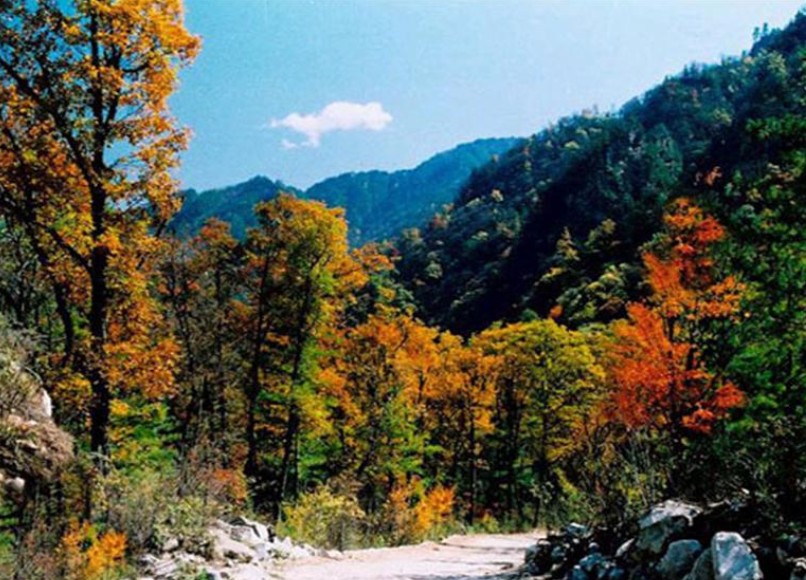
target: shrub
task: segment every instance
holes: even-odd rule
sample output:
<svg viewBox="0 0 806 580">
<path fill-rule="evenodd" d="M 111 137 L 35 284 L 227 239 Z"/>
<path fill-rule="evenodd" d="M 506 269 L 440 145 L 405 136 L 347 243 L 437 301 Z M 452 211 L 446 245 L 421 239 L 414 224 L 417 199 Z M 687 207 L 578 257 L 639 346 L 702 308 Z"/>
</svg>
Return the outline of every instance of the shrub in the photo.
<svg viewBox="0 0 806 580">
<path fill-rule="evenodd" d="M 63 577 L 67 580 L 104 580 L 123 577 L 127 572 L 124 561 L 126 549 L 126 536 L 112 529 L 100 534 L 95 526 L 86 522 L 80 523 L 74 519 L 70 524 L 66 533 L 62 539 L 59 551 L 60 558 L 63 570 Z"/>
<path fill-rule="evenodd" d="M 426 492 L 421 480 L 413 480 L 407 483 L 400 483 L 393 488 L 382 513 L 381 524 L 390 543 L 395 544 L 418 542 L 428 538 L 437 538 L 448 533 L 453 523 L 453 513 L 455 497 L 454 489 L 438 485 Z"/>
<path fill-rule="evenodd" d="M 294 505 L 286 505 L 283 511 L 285 518 L 280 525 L 280 531 L 300 541 L 324 548 L 344 549 L 361 545 L 364 536 L 363 532 L 366 515 L 353 496 L 334 493 L 328 486 L 321 486 L 313 492 L 302 494 Z"/>
</svg>

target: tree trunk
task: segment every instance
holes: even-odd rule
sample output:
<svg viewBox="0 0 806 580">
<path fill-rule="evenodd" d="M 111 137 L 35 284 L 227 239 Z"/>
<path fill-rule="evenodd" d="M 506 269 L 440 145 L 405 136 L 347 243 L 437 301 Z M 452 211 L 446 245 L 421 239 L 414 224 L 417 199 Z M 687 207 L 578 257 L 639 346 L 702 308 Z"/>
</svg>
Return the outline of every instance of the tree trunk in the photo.
<svg viewBox="0 0 806 580">
<path fill-rule="evenodd" d="M 105 358 L 107 305 L 108 299 L 106 274 L 108 255 L 106 248 L 99 245 L 93 251 L 90 273 L 91 291 L 91 304 L 89 316 L 89 325 L 91 337 L 91 351 L 87 362 L 86 377 L 90 382 L 93 394 L 90 408 L 91 430 L 91 450 L 102 455 L 108 453 L 108 431 L 110 415 L 111 392 L 102 366 Z"/>
</svg>

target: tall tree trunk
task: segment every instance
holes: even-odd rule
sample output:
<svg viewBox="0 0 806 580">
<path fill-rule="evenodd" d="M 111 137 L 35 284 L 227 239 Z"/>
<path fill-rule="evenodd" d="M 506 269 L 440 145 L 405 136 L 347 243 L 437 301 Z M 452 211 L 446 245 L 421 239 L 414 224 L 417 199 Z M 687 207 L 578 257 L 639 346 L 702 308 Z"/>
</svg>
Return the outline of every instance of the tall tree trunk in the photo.
<svg viewBox="0 0 806 580">
<path fill-rule="evenodd" d="M 91 351 L 89 357 L 85 362 L 87 366 L 86 373 L 91 386 L 93 395 L 90 407 L 91 431 L 91 451 L 104 455 L 108 450 L 108 431 L 110 415 L 111 392 L 103 367 L 105 356 L 106 334 L 106 323 L 108 299 L 106 273 L 108 258 L 106 247 L 98 246 L 93 251 L 90 275 L 91 287 L 91 304 L 89 316 L 89 325 L 91 337 Z"/>
<path fill-rule="evenodd" d="M 476 509 L 477 468 L 476 453 L 475 449 L 476 443 L 475 425 L 474 414 L 471 407 L 471 414 L 469 438 L 470 450 L 470 506 L 468 518 L 468 523 L 473 526 Z"/>
</svg>

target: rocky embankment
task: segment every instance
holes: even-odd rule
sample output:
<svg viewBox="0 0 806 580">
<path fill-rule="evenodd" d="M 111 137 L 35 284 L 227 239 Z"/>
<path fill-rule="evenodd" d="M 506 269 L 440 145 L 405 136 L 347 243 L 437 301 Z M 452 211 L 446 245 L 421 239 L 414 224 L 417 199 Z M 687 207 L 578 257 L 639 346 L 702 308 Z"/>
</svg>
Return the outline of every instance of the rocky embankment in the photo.
<svg viewBox="0 0 806 580">
<path fill-rule="evenodd" d="M 592 529 L 579 524 L 570 524 L 561 533 L 551 534 L 527 550 L 524 570 L 527 576 L 541 579 L 594 580 L 758 580 L 763 578 L 779 580 L 806 580 L 806 541 L 794 535 L 771 539 L 761 533 L 752 509 L 742 500 L 726 501 L 703 507 L 679 501 L 670 500 L 652 507 L 637 523 L 633 537 L 624 538 L 603 529 Z"/>
<path fill-rule="evenodd" d="M 287 560 L 314 556 L 339 557 L 339 553 L 333 553 L 315 549 L 310 546 L 294 542 L 287 538 L 278 538 L 270 526 L 242 517 L 237 517 L 228 521 L 218 520 L 207 531 L 208 544 L 199 549 L 200 546 L 186 547 L 181 538 L 170 538 L 163 545 L 160 555 L 148 554 L 142 557 L 140 562 L 143 573 L 139 580 L 161 580 L 179 578 L 207 578 L 211 580 L 259 580 L 276 577 L 279 563 Z"/>
</svg>

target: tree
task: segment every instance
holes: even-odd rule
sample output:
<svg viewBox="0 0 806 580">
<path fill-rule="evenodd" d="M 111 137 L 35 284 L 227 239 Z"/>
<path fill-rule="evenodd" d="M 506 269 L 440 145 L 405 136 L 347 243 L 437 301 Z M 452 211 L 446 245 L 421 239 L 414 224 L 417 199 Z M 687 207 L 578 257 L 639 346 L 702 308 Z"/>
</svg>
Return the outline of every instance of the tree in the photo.
<svg viewBox="0 0 806 580">
<path fill-rule="evenodd" d="M 484 331 L 474 339 L 473 344 L 487 354 L 500 357 L 501 365 L 498 373 L 496 410 L 494 418 L 499 444 L 496 460 L 503 475 L 509 510 L 516 509 L 520 518 L 524 516 L 518 488 L 524 475 L 530 478 L 533 485 L 533 520 L 536 524 L 541 515 L 542 499 L 546 494 L 559 461 L 574 449 L 577 426 L 600 399 L 603 374 L 584 335 L 567 329 L 550 320 L 538 320 L 530 322 L 517 323 Z"/>
<path fill-rule="evenodd" d="M 428 391 L 427 411 L 428 421 L 425 425 L 432 445 L 436 445 L 444 451 L 437 456 L 434 471 L 448 469 L 449 480 L 467 492 L 467 521 L 472 525 L 478 508 L 478 491 L 485 478 L 479 476 L 485 472 L 480 468 L 484 438 L 493 431 L 492 417 L 494 408 L 497 376 L 503 370 L 501 357 L 484 353 L 480 348 L 464 344 L 460 338 L 445 332 L 440 335 L 438 347 L 438 366 Z"/>
<path fill-rule="evenodd" d="M 248 448 L 246 474 L 254 477 L 258 471 L 257 419 L 261 395 L 271 399 L 275 407 L 282 408 L 286 417 L 279 419 L 281 445 L 276 504 L 281 503 L 286 493 L 296 489 L 298 439 L 302 422 L 302 399 L 311 391 L 312 377 L 316 368 L 317 346 L 326 322 L 336 319 L 336 314 L 346 303 L 345 294 L 366 280 L 361 265 L 348 253 L 346 224 L 341 209 L 328 209 L 323 203 L 300 200 L 288 195 L 281 195 L 255 207 L 259 226 L 250 230 L 245 244 L 243 326 L 246 330 L 248 353 L 246 357 L 248 374 L 245 384 L 247 411 L 246 439 Z"/>
<path fill-rule="evenodd" d="M 235 303 L 242 290 L 240 272 L 243 265 L 243 249 L 231 235 L 229 224 L 211 218 L 201 229 L 198 235 L 186 243 L 174 239 L 163 263 L 160 288 L 176 336 L 181 344 L 183 355 L 177 379 L 183 387 L 177 398 L 177 415 L 180 419 L 185 441 L 191 443 L 205 438 L 216 444 L 231 458 L 233 454 L 222 447 L 230 434 L 228 416 L 229 399 L 234 398 L 232 387 L 240 382 L 239 369 L 241 362 L 236 344 L 240 331 L 233 322 Z"/>
<path fill-rule="evenodd" d="M 425 327 L 408 315 L 390 311 L 370 315 L 365 323 L 345 330 L 338 346 L 321 374 L 322 394 L 328 398 L 334 450 L 331 460 L 334 470 L 348 474 L 363 485 L 365 500 L 371 513 L 379 504 L 377 495 L 385 488 L 388 493 L 399 478 L 405 479 L 420 473 L 426 433 L 417 427 L 427 420 L 423 415 L 425 391 L 421 394 L 420 387 L 429 384 L 431 377 L 423 373 L 425 366 L 414 362 L 436 333 Z"/>
<path fill-rule="evenodd" d="M 708 370 L 702 353 L 714 335 L 716 321 L 731 320 L 738 311 L 742 287 L 732 276 L 718 278 L 711 253 L 713 245 L 724 238 L 724 230 L 720 224 L 686 199 L 679 199 L 665 217 L 666 236 L 659 245 L 666 250 L 666 257 L 650 251 L 644 254 L 647 281 L 653 293 L 649 303 L 633 303 L 628 306 L 628 320 L 617 322 L 613 327 L 615 338 L 608 365 L 614 388 L 612 401 L 614 418 L 631 428 L 647 428 L 667 436 L 672 443 L 673 461 L 679 460 L 683 450 L 683 439 L 688 434 L 710 432 L 715 422 L 743 402 L 743 393 L 720 373 Z"/>
<path fill-rule="evenodd" d="M 90 388 L 91 448 L 98 452 L 106 452 L 111 400 L 116 393 L 135 388 L 152 397 L 165 392 L 171 385 L 176 348 L 170 338 L 159 333 L 159 314 L 151 293 L 150 280 L 155 259 L 162 247 L 156 235 L 180 204 L 171 172 L 186 141 L 186 133 L 175 126 L 166 102 L 176 84 L 177 68 L 193 60 L 200 42 L 184 28 L 181 0 L 93 0 L 22 2 L 3 0 L 0 28 L 0 209 L 7 224 L 24 231 L 51 287 L 61 321 L 65 367 Z"/>
</svg>

